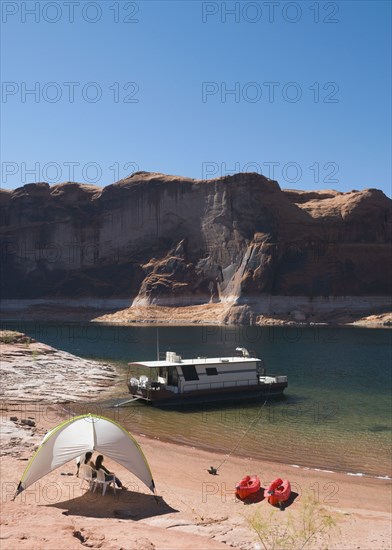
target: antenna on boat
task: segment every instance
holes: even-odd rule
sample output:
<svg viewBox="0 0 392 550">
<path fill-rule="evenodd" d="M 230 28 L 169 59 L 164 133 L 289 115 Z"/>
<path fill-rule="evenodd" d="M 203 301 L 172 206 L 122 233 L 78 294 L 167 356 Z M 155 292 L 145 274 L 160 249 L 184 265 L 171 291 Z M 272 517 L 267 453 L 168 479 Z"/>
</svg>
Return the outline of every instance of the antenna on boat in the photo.
<svg viewBox="0 0 392 550">
<path fill-rule="evenodd" d="M 157 361 L 161 360 L 160 359 L 159 344 L 159 329 L 157 326 L 156 335 L 156 339 L 157 355 Z"/>
</svg>

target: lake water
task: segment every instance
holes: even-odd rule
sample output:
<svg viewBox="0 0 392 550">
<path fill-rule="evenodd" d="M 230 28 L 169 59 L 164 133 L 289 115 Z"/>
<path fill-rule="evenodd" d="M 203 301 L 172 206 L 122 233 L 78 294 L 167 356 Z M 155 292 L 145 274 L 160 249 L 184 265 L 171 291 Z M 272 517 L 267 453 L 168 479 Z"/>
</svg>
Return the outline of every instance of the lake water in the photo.
<svg viewBox="0 0 392 550">
<path fill-rule="evenodd" d="M 185 411 L 160 410 L 141 403 L 117 409 L 112 408 L 114 401 L 94 405 L 86 404 L 75 406 L 81 412 L 98 412 L 122 422 L 130 431 L 168 440 L 245 456 L 315 468 L 376 476 L 391 476 L 391 399 L 392 331 L 385 329 L 306 327 L 159 327 L 160 351 L 172 350 L 187 358 L 198 356 L 230 356 L 236 346 L 244 346 L 263 358 L 269 374 L 287 374 L 289 382 L 284 399 L 267 404 L 245 404 L 194 409 Z M 19 330 L 39 340 L 82 357 L 98 359 L 115 364 L 124 374 L 124 381 L 116 390 L 118 397 L 127 398 L 126 378 L 130 361 L 156 359 L 157 328 L 149 326 L 111 326 L 99 324 L 37 323 L 3 323 L 3 327 Z"/>
</svg>

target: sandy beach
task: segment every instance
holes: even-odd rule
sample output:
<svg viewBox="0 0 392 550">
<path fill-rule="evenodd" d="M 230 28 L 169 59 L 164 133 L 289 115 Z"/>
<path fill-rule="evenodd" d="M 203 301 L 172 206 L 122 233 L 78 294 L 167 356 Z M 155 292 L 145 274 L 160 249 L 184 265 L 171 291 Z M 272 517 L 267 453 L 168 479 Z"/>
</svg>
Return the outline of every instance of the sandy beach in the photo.
<svg viewBox="0 0 392 550">
<path fill-rule="evenodd" d="M 1 411 L 1 467 L 2 505 L 0 538 L 3 549 L 76 549 L 81 547 L 124 550 L 209 549 L 231 547 L 247 550 L 273 547 L 272 533 L 276 525 L 283 526 L 288 522 L 302 523 L 308 497 L 313 500 L 314 523 L 319 525 L 322 517 L 331 517 L 335 525 L 310 539 L 304 548 L 328 548 L 332 550 L 387 550 L 391 548 L 391 481 L 308 469 L 263 461 L 262 441 L 260 445 L 260 460 L 225 455 L 159 441 L 134 433 L 149 462 L 156 485 L 157 499 L 128 471 L 108 459 L 106 466 L 118 475 L 127 489 L 114 493 L 109 489 L 104 497 L 98 492 L 92 493 L 81 487 L 74 461 L 66 464 L 40 480 L 12 501 L 18 483 L 29 460 L 44 434 L 72 414 L 72 404 L 59 403 L 56 395 L 50 396 L 46 390 L 41 396 L 37 388 L 29 401 L 27 389 L 36 375 L 25 369 L 24 374 L 18 379 L 13 396 L 2 394 Z M 289 479 L 296 497 L 283 512 L 273 507 L 265 500 L 247 504 L 234 497 L 234 484 L 246 474 L 258 474 L 264 488 L 278 476 Z M 251 525 L 255 514 L 267 524 L 260 539 Z M 207 471 L 210 466 L 218 467 L 223 462 L 217 476 L 212 476 Z M 63 384 L 75 376 L 74 371 L 64 372 Z M 299 539 L 288 545 L 275 547 L 300 548 Z M 114 391 L 114 386 L 107 385 L 107 391 Z M 46 370 L 41 375 L 43 383 Z M 91 412 L 96 412 L 92 402 Z"/>
</svg>

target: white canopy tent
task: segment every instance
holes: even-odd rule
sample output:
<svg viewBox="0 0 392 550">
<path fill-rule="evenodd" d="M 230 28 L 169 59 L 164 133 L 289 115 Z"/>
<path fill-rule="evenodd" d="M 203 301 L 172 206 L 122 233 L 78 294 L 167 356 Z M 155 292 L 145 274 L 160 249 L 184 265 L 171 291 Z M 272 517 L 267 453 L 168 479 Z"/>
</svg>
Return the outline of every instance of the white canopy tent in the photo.
<svg viewBox="0 0 392 550">
<path fill-rule="evenodd" d="M 148 487 L 151 491 L 155 493 L 155 486 L 148 463 L 140 447 L 132 435 L 119 424 L 107 418 L 90 414 L 72 418 L 64 422 L 46 434 L 40 446 L 31 459 L 25 470 L 19 483 L 15 497 L 32 484 L 55 469 L 89 451 L 96 451 L 114 460 L 130 471 Z"/>
</svg>

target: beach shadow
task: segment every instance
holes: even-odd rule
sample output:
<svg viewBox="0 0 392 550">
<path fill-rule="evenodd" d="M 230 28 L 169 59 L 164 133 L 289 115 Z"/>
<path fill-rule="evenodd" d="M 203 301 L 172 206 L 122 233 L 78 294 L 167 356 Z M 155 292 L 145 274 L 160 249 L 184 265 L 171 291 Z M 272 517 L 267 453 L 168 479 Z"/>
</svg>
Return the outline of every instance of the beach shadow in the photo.
<svg viewBox="0 0 392 550">
<path fill-rule="evenodd" d="M 236 498 L 240 501 L 247 505 L 258 503 L 264 500 L 264 490 L 265 489 L 261 488 L 256 492 L 251 494 L 246 498 L 242 499 L 236 495 Z"/>
<path fill-rule="evenodd" d="M 136 492 L 125 490 L 116 491 L 115 494 L 109 489 L 103 497 L 101 493 L 88 491 L 82 495 L 73 499 L 57 503 L 51 504 L 48 506 L 64 510 L 64 515 L 100 518 L 109 518 L 128 519 L 133 521 L 137 521 L 143 519 L 173 513 L 178 511 L 167 504 L 162 497 Z"/>
<path fill-rule="evenodd" d="M 391 427 L 390 426 L 382 425 L 374 425 L 370 427 L 369 426 L 368 431 L 375 433 L 390 431 L 391 431 Z"/>
<path fill-rule="evenodd" d="M 280 504 L 272 505 L 273 507 L 279 509 L 279 507 L 281 511 L 283 511 L 287 508 L 291 506 L 298 496 L 299 496 L 297 492 L 291 491 L 291 493 L 289 499 L 283 503 L 281 508 L 279 505 Z"/>
</svg>

